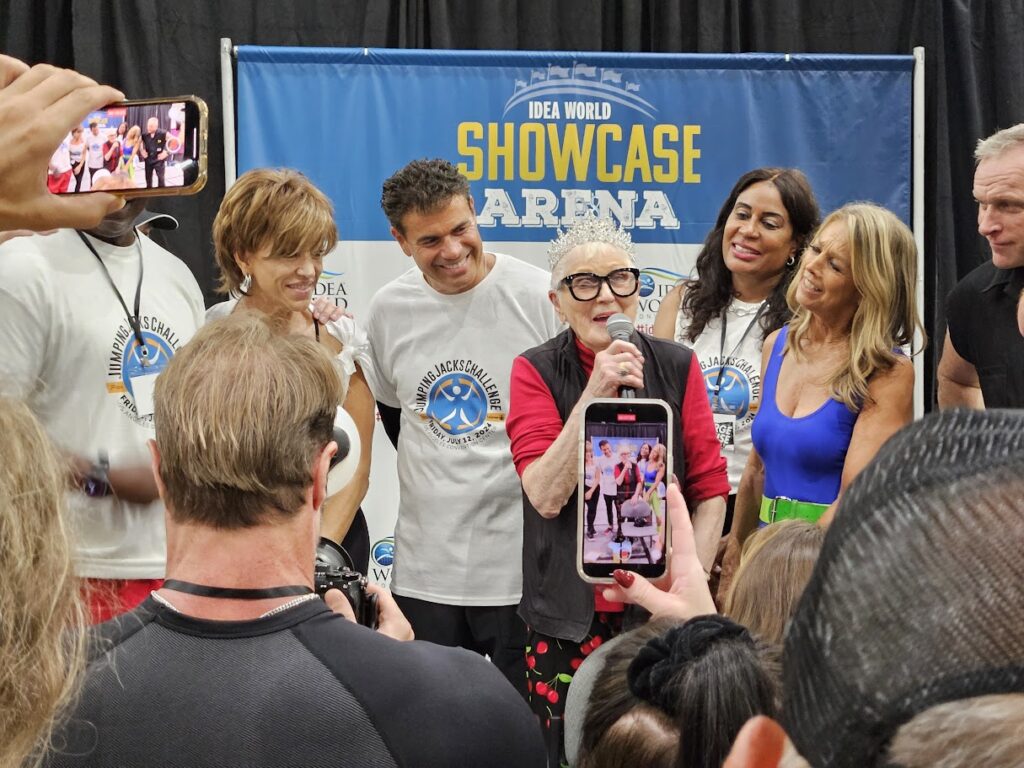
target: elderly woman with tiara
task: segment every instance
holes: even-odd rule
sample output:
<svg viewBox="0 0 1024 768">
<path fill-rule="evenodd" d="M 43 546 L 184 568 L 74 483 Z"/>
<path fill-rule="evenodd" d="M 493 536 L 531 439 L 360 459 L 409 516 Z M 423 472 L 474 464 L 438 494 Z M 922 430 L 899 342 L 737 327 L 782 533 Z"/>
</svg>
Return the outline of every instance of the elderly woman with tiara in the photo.
<svg viewBox="0 0 1024 768">
<path fill-rule="evenodd" d="M 610 603 L 577 575 L 575 560 L 580 431 L 583 408 L 594 398 L 617 396 L 621 387 L 633 387 L 639 396 L 664 399 L 673 411 L 674 444 L 680 446 L 668 470 L 681 479 L 683 492 L 691 511 L 699 556 L 706 570 L 711 568 L 720 536 L 729 486 L 700 369 L 691 351 L 682 345 L 634 332 L 630 341 L 612 340 L 605 324 L 613 314 L 622 313 L 634 320 L 638 307 L 639 271 L 635 266 L 631 238 L 610 220 L 586 217 L 558 236 L 549 249 L 552 274 L 549 298 L 567 329 L 550 341 L 523 353 L 513 362 L 507 431 L 524 492 L 523 593 L 519 611 L 529 628 L 527 659 L 530 703 L 546 730 L 550 766 L 564 762 L 562 731 L 565 692 L 576 668 L 592 650 L 621 630 L 623 605 Z M 615 577 L 622 585 L 631 582 L 632 574 L 616 570 Z"/>
</svg>

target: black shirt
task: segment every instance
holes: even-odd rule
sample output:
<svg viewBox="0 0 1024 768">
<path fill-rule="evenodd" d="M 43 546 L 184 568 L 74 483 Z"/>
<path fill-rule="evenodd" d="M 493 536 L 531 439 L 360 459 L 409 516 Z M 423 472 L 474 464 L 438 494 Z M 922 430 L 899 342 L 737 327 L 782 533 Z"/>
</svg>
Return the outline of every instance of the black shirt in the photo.
<svg viewBox="0 0 1024 768">
<path fill-rule="evenodd" d="M 209 621 L 178 614 L 148 598 L 139 608 L 97 628 L 99 636 L 82 695 L 67 724 L 55 736 L 47 766 L 146 766 L 152 768 L 167 766 L 278 766 L 380 768 L 399 766 L 485 766 L 544 768 L 545 757 L 539 725 L 522 698 L 494 666 L 472 652 L 421 642 L 401 643 L 343 619 L 316 599 L 276 615 L 251 621 Z"/>
<path fill-rule="evenodd" d="M 166 132 L 158 129 L 152 136 L 147 132 L 142 135 L 142 143 L 147 155 L 144 162 L 151 164 L 158 162 L 162 162 L 167 159 L 158 160 L 157 156 L 161 153 L 165 151 L 166 137 Z"/>
<path fill-rule="evenodd" d="M 1024 408 L 1024 340 L 1017 325 L 1016 307 L 1024 285 L 1024 267 L 1008 270 L 998 269 L 988 260 L 963 278 L 952 290 L 947 300 L 948 331 L 953 347 L 960 356 L 976 368 L 980 382 L 986 408 Z"/>
</svg>

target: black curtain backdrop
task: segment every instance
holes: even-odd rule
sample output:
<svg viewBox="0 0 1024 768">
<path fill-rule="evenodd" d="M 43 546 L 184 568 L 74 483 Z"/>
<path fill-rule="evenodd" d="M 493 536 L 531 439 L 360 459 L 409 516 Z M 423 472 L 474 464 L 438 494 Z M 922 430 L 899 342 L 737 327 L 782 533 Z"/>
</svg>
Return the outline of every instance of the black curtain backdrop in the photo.
<svg viewBox="0 0 1024 768">
<path fill-rule="evenodd" d="M 0 50 L 32 63 L 44 61 L 72 68 L 117 86 L 134 98 L 196 93 L 210 104 L 210 177 L 206 189 L 196 197 L 160 200 L 153 207 L 175 215 L 182 223 L 180 231 L 156 236 L 190 265 L 210 301 L 215 278 L 210 231 L 223 191 L 223 119 L 220 109 L 219 38 L 228 37 L 236 44 L 411 48 L 735 53 L 774 52 L 909 54 L 915 45 L 926 48 L 925 319 L 931 342 L 926 357 L 926 370 L 933 372 L 945 331 L 943 299 L 957 280 L 990 255 L 977 233 L 972 195 L 973 148 L 978 139 L 1024 119 L 1024 2 L 1013 0 L 659 0 L 263 0 L 0 0 Z M 926 380 L 926 403 L 934 399 L 934 376 Z"/>
</svg>

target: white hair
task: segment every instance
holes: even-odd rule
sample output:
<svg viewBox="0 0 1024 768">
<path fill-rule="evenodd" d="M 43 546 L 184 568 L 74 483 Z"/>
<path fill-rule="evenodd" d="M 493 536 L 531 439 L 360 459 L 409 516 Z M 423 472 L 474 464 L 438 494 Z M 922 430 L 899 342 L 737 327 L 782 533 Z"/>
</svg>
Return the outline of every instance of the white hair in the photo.
<svg viewBox="0 0 1024 768">
<path fill-rule="evenodd" d="M 1010 150 L 1024 145 L 1024 123 L 1021 123 L 1001 130 L 984 139 L 979 140 L 976 146 L 974 154 L 976 163 L 997 157 Z"/>
</svg>

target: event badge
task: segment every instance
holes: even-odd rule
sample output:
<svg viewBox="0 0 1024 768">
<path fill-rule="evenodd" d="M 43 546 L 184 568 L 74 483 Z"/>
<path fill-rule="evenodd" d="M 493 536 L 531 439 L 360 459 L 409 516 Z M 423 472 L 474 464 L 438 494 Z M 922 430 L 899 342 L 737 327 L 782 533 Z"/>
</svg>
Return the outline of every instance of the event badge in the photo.
<svg viewBox="0 0 1024 768">
<path fill-rule="evenodd" d="M 154 396 L 155 382 L 159 375 L 159 372 L 131 377 L 130 382 L 137 415 L 141 417 L 152 415 L 155 409 Z"/>
<path fill-rule="evenodd" d="M 736 415 L 732 413 L 722 412 L 716 410 L 713 414 L 717 436 L 723 451 L 728 451 L 733 452 L 735 448 Z"/>
</svg>

